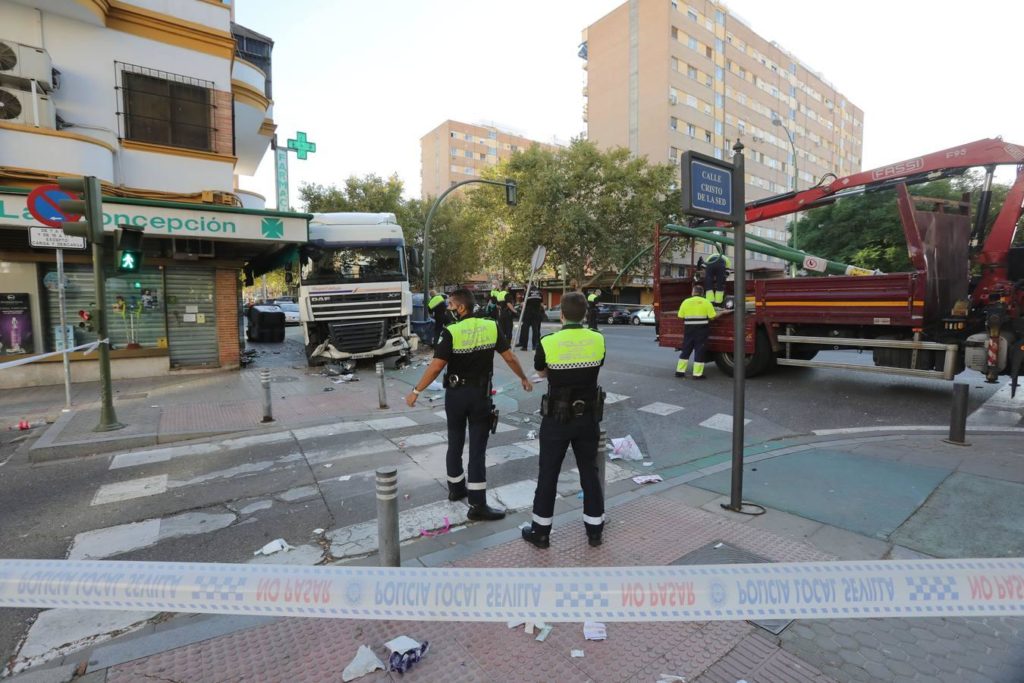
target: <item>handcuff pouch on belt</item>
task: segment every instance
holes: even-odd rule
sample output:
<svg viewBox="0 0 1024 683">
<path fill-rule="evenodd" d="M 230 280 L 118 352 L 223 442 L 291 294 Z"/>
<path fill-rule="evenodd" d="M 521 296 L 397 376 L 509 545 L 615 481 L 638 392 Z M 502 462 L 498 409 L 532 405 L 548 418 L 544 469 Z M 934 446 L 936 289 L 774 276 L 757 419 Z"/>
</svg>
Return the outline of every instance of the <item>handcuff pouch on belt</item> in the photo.
<svg viewBox="0 0 1024 683">
<path fill-rule="evenodd" d="M 603 413 L 606 393 L 599 385 L 589 398 L 572 398 L 570 391 L 557 392 L 553 394 L 550 391 L 542 397 L 541 408 L 541 416 L 546 417 L 554 417 L 562 422 L 567 422 L 574 418 L 581 417 L 589 411 L 593 414 L 596 422 L 600 422 L 603 418 Z"/>
<path fill-rule="evenodd" d="M 472 377 L 465 377 L 455 374 L 449 373 L 444 376 L 443 383 L 444 388 L 456 388 L 468 386 L 471 387 L 490 387 L 490 377 L 484 377 L 480 376 Z"/>
</svg>

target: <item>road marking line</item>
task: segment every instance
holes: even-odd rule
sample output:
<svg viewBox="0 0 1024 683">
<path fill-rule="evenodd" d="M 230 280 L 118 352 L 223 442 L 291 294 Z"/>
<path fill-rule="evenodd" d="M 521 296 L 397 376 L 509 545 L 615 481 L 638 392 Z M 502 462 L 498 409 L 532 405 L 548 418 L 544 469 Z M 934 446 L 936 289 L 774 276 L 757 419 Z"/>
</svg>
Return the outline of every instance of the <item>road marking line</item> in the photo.
<svg viewBox="0 0 1024 683">
<path fill-rule="evenodd" d="M 681 406 L 662 402 L 655 402 L 637 409 L 642 412 L 646 412 L 661 416 L 667 416 L 685 409 Z"/>
<path fill-rule="evenodd" d="M 698 424 L 703 427 L 731 433 L 733 426 L 733 416 L 728 414 L 724 414 L 718 413 Z M 752 419 L 744 419 L 744 425 L 749 424 Z"/>
<path fill-rule="evenodd" d="M 76 535 L 70 549 L 68 559 L 72 560 L 91 559 L 101 559 L 148 547 L 169 539 L 206 533 L 222 529 L 230 525 L 237 519 L 233 513 L 186 512 L 166 517 L 155 518 L 83 532 Z"/>
<path fill-rule="evenodd" d="M 379 431 L 419 426 L 415 421 L 405 416 L 396 416 L 398 417 L 383 418 L 366 421 L 366 424 L 372 429 Z"/>
<path fill-rule="evenodd" d="M 96 492 L 89 506 L 94 506 L 130 500 L 165 493 L 168 487 L 168 478 L 167 474 L 163 474 L 103 485 Z"/>
<path fill-rule="evenodd" d="M 631 397 L 628 396 L 610 392 L 606 392 L 605 403 L 607 405 L 609 405 L 627 400 Z"/>
</svg>

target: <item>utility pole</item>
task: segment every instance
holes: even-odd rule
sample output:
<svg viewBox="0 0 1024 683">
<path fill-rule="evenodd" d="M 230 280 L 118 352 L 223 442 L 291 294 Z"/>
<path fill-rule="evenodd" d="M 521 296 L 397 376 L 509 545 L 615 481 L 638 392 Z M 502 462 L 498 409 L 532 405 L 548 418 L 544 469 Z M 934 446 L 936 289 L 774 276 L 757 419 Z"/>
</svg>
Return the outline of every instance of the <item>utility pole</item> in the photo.
<svg viewBox="0 0 1024 683">
<path fill-rule="evenodd" d="M 120 429 L 125 426 L 118 422 L 112 401 L 112 389 L 110 359 L 110 347 L 107 320 L 104 235 L 103 224 L 101 184 L 96 177 L 88 176 L 83 178 L 73 177 L 57 178 L 57 184 L 61 189 L 79 194 L 81 200 L 60 200 L 59 205 L 61 210 L 68 214 L 83 216 L 83 220 L 62 223 L 62 229 L 66 234 L 88 238 L 92 243 L 93 268 L 96 303 L 96 323 L 99 340 L 98 356 L 101 392 L 101 402 L 100 421 L 94 431 L 110 431 Z"/>
</svg>

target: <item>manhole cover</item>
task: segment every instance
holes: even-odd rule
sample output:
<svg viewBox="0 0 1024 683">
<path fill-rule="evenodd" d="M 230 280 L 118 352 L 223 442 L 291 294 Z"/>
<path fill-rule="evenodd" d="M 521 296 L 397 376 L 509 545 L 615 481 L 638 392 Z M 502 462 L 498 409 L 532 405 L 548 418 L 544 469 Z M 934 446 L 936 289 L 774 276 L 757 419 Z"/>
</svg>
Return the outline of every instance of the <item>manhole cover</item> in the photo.
<svg viewBox="0 0 1024 683">
<path fill-rule="evenodd" d="M 765 558 L 720 541 L 714 541 L 676 560 L 669 564 L 676 565 L 706 565 L 768 563 L 772 561 Z M 755 620 L 749 622 L 775 635 L 779 635 L 783 630 L 791 624 L 793 620 Z"/>
</svg>

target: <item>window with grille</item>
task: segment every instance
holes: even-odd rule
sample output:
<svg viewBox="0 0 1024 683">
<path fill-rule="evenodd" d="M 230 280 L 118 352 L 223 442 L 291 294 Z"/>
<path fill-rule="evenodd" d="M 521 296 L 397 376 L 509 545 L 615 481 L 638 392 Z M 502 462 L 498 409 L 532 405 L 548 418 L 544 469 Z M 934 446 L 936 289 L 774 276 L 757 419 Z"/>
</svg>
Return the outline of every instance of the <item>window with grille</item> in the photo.
<svg viewBox="0 0 1024 683">
<path fill-rule="evenodd" d="M 206 151 L 213 151 L 213 83 L 138 66 L 117 63 L 122 110 L 119 114 L 121 134 L 124 139 L 182 148 Z"/>
</svg>

